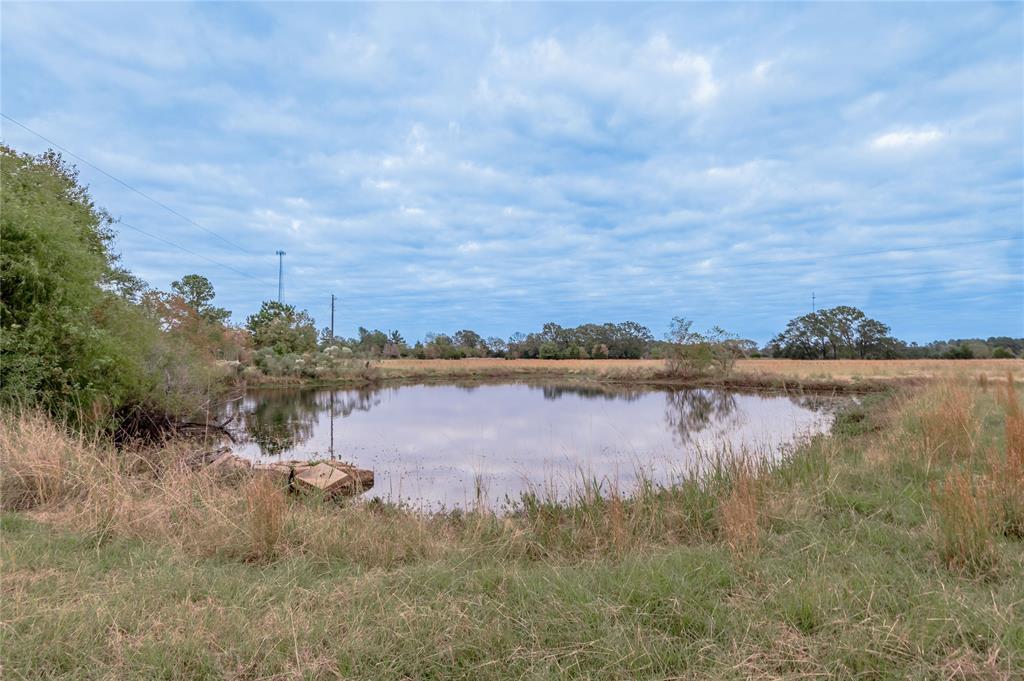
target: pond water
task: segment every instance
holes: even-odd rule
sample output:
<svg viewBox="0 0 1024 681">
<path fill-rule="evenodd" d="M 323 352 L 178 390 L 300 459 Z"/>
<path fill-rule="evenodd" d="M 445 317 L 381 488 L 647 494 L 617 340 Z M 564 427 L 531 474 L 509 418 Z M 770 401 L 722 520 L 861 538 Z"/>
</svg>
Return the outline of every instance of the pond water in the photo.
<svg viewBox="0 0 1024 681">
<path fill-rule="evenodd" d="M 830 398 L 769 394 L 740 393 L 706 389 L 662 390 L 543 384 L 512 383 L 475 385 L 412 385 L 356 390 L 304 389 L 251 390 L 227 408 L 234 417 L 235 452 L 258 462 L 330 457 L 375 470 L 375 486 L 363 494 L 427 509 L 466 507 L 479 498 L 498 509 L 530 489 L 547 496 L 563 497 L 585 476 L 614 485 L 626 494 L 640 472 L 660 483 L 692 471 L 711 454 L 726 450 L 777 459 L 801 439 L 829 430 L 838 401 Z"/>
</svg>

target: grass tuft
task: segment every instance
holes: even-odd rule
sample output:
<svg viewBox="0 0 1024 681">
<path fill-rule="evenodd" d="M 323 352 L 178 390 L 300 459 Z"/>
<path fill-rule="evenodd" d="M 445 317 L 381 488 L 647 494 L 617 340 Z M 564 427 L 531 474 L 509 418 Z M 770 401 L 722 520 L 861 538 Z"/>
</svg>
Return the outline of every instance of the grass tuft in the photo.
<svg viewBox="0 0 1024 681">
<path fill-rule="evenodd" d="M 975 417 L 975 395 L 964 382 L 948 379 L 937 384 L 935 388 L 927 391 L 924 396 L 926 403 L 920 414 L 919 419 L 923 438 L 921 444 L 928 460 L 953 460 L 970 459 L 975 452 L 978 426 L 978 421 Z"/>
<path fill-rule="evenodd" d="M 253 478 L 246 487 L 247 515 L 251 549 L 251 558 L 258 561 L 267 560 L 275 557 L 285 526 L 287 515 L 287 501 L 280 485 L 270 476 L 264 475 Z"/>
<path fill-rule="evenodd" d="M 1024 414 L 1012 375 L 1008 373 L 1006 385 L 1001 397 L 1004 416 L 1005 455 L 1000 456 L 998 448 L 992 448 L 990 455 L 990 473 L 992 480 L 992 488 L 1001 512 L 1003 531 L 1009 537 L 1024 538 Z"/>
<path fill-rule="evenodd" d="M 736 463 L 729 491 L 719 506 L 719 522 L 722 535 L 730 549 L 736 556 L 750 556 L 758 551 L 760 537 L 759 524 L 760 514 L 760 503 L 756 480 L 751 470 L 752 466 L 745 459 Z"/>
<path fill-rule="evenodd" d="M 932 484 L 932 496 L 938 533 L 937 542 L 939 555 L 949 568 L 971 575 L 983 575 L 992 573 L 998 561 L 998 549 L 995 542 L 996 512 L 989 489 L 984 480 L 977 482 L 969 471 L 953 468 L 947 474 L 943 482 Z"/>
</svg>

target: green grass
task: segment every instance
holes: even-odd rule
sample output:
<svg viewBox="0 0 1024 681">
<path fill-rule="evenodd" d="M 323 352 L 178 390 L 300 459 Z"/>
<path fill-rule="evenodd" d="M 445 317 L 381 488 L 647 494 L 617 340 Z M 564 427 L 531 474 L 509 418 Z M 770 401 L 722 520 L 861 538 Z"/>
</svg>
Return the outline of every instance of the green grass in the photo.
<svg viewBox="0 0 1024 681">
<path fill-rule="evenodd" d="M 212 558 L 146 538 L 97 540 L 11 512 L 2 517 L 3 547 L 2 650 L 4 679 L 307 679 L 792 678 L 907 679 L 1024 677 L 1024 549 L 1019 539 L 998 538 L 999 566 L 987 575 L 971 577 L 948 568 L 937 554 L 929 483 L 942 478 L 942 467 L 904 456 L 873 463 L 869 453 L 891 426 L 879 418 L 890 405 L 879 396 L 839 420 L 832 438 L 820 438 L 764 479 L 761 549 L 755 555 L 733 555 L 714 533 L 714 504 L 693 490 L 674 492 L 660 502 L 707 526 L 693 533 L 656 532 L 621 551 L 606 545 L 572 549 L 573 528 L 589 521 L 594 509 L 551 511 L 550 536 L 532 536 L 540 551 L 500 551 L 506 540 L 497 528 L 451 543 L 448 550 L 383 563 L 338 554 L 325 558 L 289 551 L 273 563 L 253 564 L 214 552 Z M 1001 421 L 988 416 L 995 403 L 981 400 L 984 441 L 999 444 Z"/>
</svg>

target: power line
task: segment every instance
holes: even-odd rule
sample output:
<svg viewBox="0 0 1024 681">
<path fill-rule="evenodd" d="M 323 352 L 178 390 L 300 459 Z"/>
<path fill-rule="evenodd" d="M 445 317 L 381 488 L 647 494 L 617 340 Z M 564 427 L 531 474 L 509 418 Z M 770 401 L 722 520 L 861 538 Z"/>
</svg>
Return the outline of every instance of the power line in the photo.
<svg viewBox="0 0 1024 681">
<path fill-rule="evenodd" d="M 189 254 L 207 261 L 213 264 L 242 276 L 264 284 L 270 283 L 249 273 L 245 272 L 201 254 L 162 237 L 158 236 L 124 221 L 119 220 L 115 224 L 121 225 L 156 240 L 171 246 Z"/>
<path fill-rule="evenodd" d="M 252 253 L 238 244 L 227 239 L 216 232 L 207 228 L 184 215 L 144 192 L 115 176 L 79 155 L 25 125 L 19 121 L 4 113 L 0 112 L 1 116 L 74 158 L 150 201 L 201 230 L 215 237 L 226 244 L 251 255 Z"/>
</svg>

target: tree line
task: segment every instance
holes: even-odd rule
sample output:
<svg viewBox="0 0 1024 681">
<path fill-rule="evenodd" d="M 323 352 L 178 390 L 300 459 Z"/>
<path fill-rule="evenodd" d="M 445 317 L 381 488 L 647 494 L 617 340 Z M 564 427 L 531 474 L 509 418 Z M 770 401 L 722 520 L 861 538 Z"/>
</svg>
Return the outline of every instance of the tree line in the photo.
<svg viewBox="0 0 1024 681">
<path fill-rule="evenodd" d="M 1005 337 L 935 341 L 924 346 L 894 338 L 888 325 L 851 306 L 837 306 L 802 315 L 792 320 L 763 347 L 753 340 L 741 338 L 718 327 L 701 334 L 692 329 L 692 321 L 674 317 L 668 332 L 660 340 L 649 327 L 632 321 L 565 327 L 550 321 L 533 333 L 516 332 L 506 339 L 493 336 L 486 337 L 469 328 L 450 333 L 429 333 L 422 339 L 409 344 L 399 331 L 359 328 L 356 337 L 332 336 L 328 327 L 316 334 L 311 315 L 288 305 L 267 301 L 260 312 L 245 322 L 257 347 L 272 345 L 283 352 L 309 352 L 335 345 L 359 355 L 383 358 L 454 359 L 481 357 L 516 359 L 617 359 L 670 358 L 673 346 L 712 342 L 727 348 L 735 357 L 762 357 L 796 359 L 925 359 L 1011 358 L 1024 356 L 1024 339 Z"/>
</svg>

